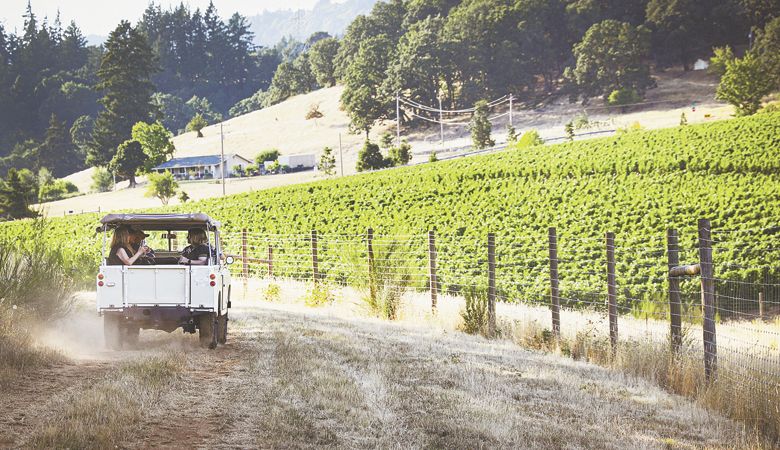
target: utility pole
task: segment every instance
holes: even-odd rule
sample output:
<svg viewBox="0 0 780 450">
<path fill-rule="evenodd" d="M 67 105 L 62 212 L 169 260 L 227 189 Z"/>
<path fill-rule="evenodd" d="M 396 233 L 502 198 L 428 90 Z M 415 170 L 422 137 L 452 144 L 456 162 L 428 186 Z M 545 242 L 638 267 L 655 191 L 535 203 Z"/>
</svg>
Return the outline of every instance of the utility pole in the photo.
<svg viewBox="0 0 780 450">
<path fill-rule="evenodd" d="M 439 105 L 439 109 L 440 121 L 439 119 L 440 125 L 440 143 L 443 148 L 443 115 L 442 102 L 441 95 L 440 93 L 438 97 Z"/>
<path fill-rule="evenodd" d="M 223 123 L 220 123 L 220 129 L 221 151 L 221 160 L 220 164 L 221 168 L 221 173 L 222 195 L 224 196 L 226 195 L 225 180 L 225 176 L 226 166 L 224 154 L 224 142 Z"/>
<path fill-rule="evenodd" d="M 339 133 L 339 150 L 340 157 L 339 159 L 340 161 L 341 173 L 342 178 L 344 174 L 343 171 L 343 161 L 342 144 L 341 133 Z"/>
<path fill-rule="evenodd" d="M 397 140 L 396 144 L 399 148 L 400 146 L 400 91 L 398 91 L 396 95 L 396 103 L 397 125 Z"/>
<path fill-rule="evenodd" d="M 513 95 L 511 92 L 509 95 L 509 126 L 512 127 L 513 125 Z"/>
</svg>

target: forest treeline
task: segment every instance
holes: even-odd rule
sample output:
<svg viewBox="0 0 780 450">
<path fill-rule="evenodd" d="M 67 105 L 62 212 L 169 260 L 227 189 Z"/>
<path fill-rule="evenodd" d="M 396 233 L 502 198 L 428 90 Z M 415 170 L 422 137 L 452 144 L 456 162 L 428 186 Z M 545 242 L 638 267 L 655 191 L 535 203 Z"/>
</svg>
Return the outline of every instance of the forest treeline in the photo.
<svg viewBox="0 0 780 450">
<path fill-rule="evenodd" d="M 287 38 L 272 48 L 256 47 L 246 18 L 237 13 L 223 19 L 212 2 L 204 11 L 181 5 L 166 9 L 152 2 L 136 25 L 122 20 L 102 46 L 88 46 L 77 24 L 38 18 L 28 4 L 23 29 L 17 34 L 0 28 L 0 174 L 10 169 L 26 169 L 35 175 L 42 169 L 57 178 L 89 166 L 105 167 L 122 179 L 131 179 L 151 161 L 171 156 L 170 135 L 276 104 L 291 96 L 342 83 L 342 105 L 350 117 L 353 132 L 367 132 L 376 122 L 395 116 L 395 95 L 399 93 L 422 104 L 435 104 L 440 97 L 445 107 L 471 107 L 478 101 L 512 93 L 518 101 L 531 104 L 552 95 L 567 95 L 574 101 L 601 100 L 620 103 L 639 101 L 654 84 L 651 71 L 679 65 L 689 70 L 698 58 L 710 58 L 714 48 L 735 49 L 738 55 L 757 43 L 764 55 L 771 54 L 780 38 L 780 2 L 759 0 L 390 0 L 377 3 L 370 14 L 357 17 L 340 38 L 319 31 L 303 42 Z M 722 50 L 723 66 L 734 66 L 732 72 L 750 72 L 752 61 L 736 64 L 735 52 Z M 152 126 L 139 138 L 132 131 L 139 121 Z M 776 79 L 763 80 L 764 85 L 777 86 Z M 0 209 L 6 212 L 1 194 Z"/>
</svg>

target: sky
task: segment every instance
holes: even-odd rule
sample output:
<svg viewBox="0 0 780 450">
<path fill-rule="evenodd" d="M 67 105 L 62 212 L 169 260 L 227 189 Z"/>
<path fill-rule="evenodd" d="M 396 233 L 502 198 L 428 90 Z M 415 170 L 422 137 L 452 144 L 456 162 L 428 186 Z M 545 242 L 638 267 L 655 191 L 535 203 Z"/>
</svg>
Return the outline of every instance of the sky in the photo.
<svg viewBox="0 0 780 450">
<path fill-rule="evenodd" d="M 123 1 L 105 0 L 31 0 L 33 12 L 40 20 L 46 15 L 52 23 L 59 9 L 63 28 L 74 19 L 84 35 L 98 35 L 107 36 L 122 19 L 127 19 L 134 23 L 141 17 L 149 2 L 145 0 L 127 0 Z M 213 0 L 220 16 L 225 20 L 236 11 L 245 16 L 251 16 L 261 13 L 265 10 L 294 9 L 311 9 L 318 0 Z M 28 0 L 0 0 L 0 22 L 7 31 L 22 31 L 24 20 L 23 15 L 26 10 Z M 203 11 L 209 5 L 209 0 L 184 0 L 183 3 L 194 9 L 198 7 Z M 181 0 L 156 0 L 155 2 L 164 8 L 181 3 Z"/>
</svg>

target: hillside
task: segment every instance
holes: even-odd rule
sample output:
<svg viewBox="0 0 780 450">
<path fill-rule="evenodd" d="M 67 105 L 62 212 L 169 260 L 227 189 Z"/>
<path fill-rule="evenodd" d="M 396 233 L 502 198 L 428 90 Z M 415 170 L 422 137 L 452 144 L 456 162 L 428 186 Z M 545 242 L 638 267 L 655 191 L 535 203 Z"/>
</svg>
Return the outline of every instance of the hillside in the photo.
<svg viewBox="0 0 780 450">
<path fill-rule="evenodd" d="M 327 233 L 360 235 L 370 226 L 381 234 L 423 233 L 432 228 L 444 236 L 468 236 L 482 238 L 490 231 L 506 238 L 545 241 L 548 226 L 557 226 L 562 238 L 592 240 L 567 250 L 572 259 L 582 258 L 586 264 L 565 268 L 597 285 L 601 282 L 600 256 L 603 233 L 611 230 L 627 242 L 643 242 L 663 238 L 666 228 L 672 226 L 684 230 L 682 243 L 693 249 L 696 219 L 708 217 L 718 229 L 742 230 L 763 229 L 774 226 L 780 209 L 780 114 L 764 114 L 752 117 L 656 131 L 634 132 L 612 137 L 552 145 L 403 168 L 253 192 L 161 209 L 169 211 L 202 211 L 213 215 L 223 222 L 228 233 L 247 227 L 256 235 L 264 233 L 306 233 L 312 229 Z M 53 220 L 55 231 L 47 238 L 71 242 L 78 235 L 78 253 L 86 252 L 92 262 L 97 258 L 97 242 L 89 230 L 97 218 L 94 214 Z M 477 264 L 482 255 L 456 245 L 440 249 L 442 259 L 463 268 Z M 763 253 L 734 248 L 718 255 L 734 263 L 749 264 L 768 256 Z M 513 267 L 506 274 L 538 284 L 543 282 L 531 268 Z M 509 246 L 506 257 L 545 257 L 543 245 L 537 254 Z M 3 225 L 3 232 L 25 237 L 24 221 Z M 626 284 L 639 291 L 655 282 L 639 276 Z M 772 232 L 757 235 L 754 244 L 777 249 L 768 243 L 776 237 Z M 643 259 L 619 260 L 619 269 L 636 274 L 632 267 Z M 757 273 L 735 269 L 734 277 L 756 277 Z M 653 255 L 641 255 L 655 265 L 653 271 L 664 271 Z M 416 264 L 424 265 L 425 249 L 417 248 Z"/>
<path fill-rule="evenodd" d="M 354 174 L 357 154 L 363 142 L 363 135 L 349 134 L 349 121 L 339 102 L 343 87 L 337 86 L 293 97 L 279 104 L 225 121 L 223 125 L 226 153 L 237 153 L 250 159 L 264 149 L 277 148 L 284 154 L 320 153 L 326 145 L 336 150 L 337 168 L 341 169 L 338 152 L 339 138 L 341 134 L 344 174 Z M 603 132 L 608 135 L 614 130 L 637 122 L 647 129 L 654 129 L 678 126 L 683 111 L 691 124 L 730 118 L 732 109 L 714 99 L 715 79 L 705 73 L 670 70 L 657 76 L 658 88 L 650 91 L 645 105 L 633 107 L 625 112 L 595 104 L 585 107 L 560 98 L 540 108 L 522 109 L 518 106 L 514 113 L 514 123 L 519 132 L 537 128 L 544 139 L 560 139 L 564 134 L 564 124 L 578 116 L 587 116 L 594 126 L 577 133 Z M 144 189 L 127 190 L 123 181 L 118 186 L 119 192 L 87 195 L 45 204 L 48 215 L 57 216 L 67 211 L 94 211 L 99 207 L 104 211 L 130 204 L 137 208 L 158 207 L 159 200 L 144 197 Z M 411 143 L 414 155 L 413 162 L 427 162 L 428 155 L 435 151 L 441 158 L 457 154 L 445 151 L 439 143 L 439 126 L 431 128 L 417 123 L 403 130 L 403 137 Z M 220 150 L 220 125 L 216 124 L 204 129 L 202 139 L 191 132 L 175 137 L 176 156 L 194 156 L 218 154 Z M 310 172 L 284 177 L 266 177 L 228 181 L 227 193 L 236 193 L 315 180 L 317 175 Z M 471 145 L 470 133 L 465 125 L 445 128 L 445 148 L 467 147 Z M 194 201 L 222 195 L 221 186 L 211 183 L 189 183 L 183 187 Z M 84 193 L 90 190 L 92 168 L 66 177 Z M 504 116 L 493 121 L 493 132 L 498 143 L 505 142 L 508 117 Z M 394 120 L 375 127 L 370 139 L 376 141 L 385 130 L 395 131 Z M 304 118 L 311 105 L 318 105 L 324 117 L 315 121 Z M 506 110 L 498 110 L 495 115 L 505 114 Z M 695 102 L 697 110 L 690 108 Z"/>
</svg>

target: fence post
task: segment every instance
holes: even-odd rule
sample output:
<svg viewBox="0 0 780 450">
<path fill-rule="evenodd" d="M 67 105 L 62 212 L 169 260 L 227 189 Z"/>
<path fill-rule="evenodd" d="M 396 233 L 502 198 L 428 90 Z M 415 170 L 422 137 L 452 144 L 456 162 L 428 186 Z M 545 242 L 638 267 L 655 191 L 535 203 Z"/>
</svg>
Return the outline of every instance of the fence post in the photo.
<svg viewBox="0 0 780 450">
<path fill-rule="evenodd" d="M 495 337 L 496 325 L 496 318 L 495 307 L 496 295 L 495 272 L 495 237 L 494 233 L 488 233 L 488 333 L 488 337 L 492 338 Z"/>
<path fill-rule="evenodd" d="M 438 284 L 436 268 L 436 263 L 437 259 L 435 241 L 435 231 L 428 231 L 428 243 L 429 265 L 429 274 L 431 297 L 431 304 L 432 312 L 435 313 L 437 306 Z"/>
<path fill-rule="evenodd" d="M 273 246 L 269 244 L 268 251 L 268 275 L 269 277 L 273 277 Z"/>
<path fill-rule="evenodd" d="M 679 277 L 668 275 L 670 319 L 671 349 L 674 354 L 678 354 L 682 345 L 681 303 L 680 286 L 680 281 Z M 676 230 L 671 228 L 667 230 L 667 245 L 668 267 L 669 270 L 679 265 L 679 258 L 678 235 Z"/>
<path fill-rule="evenodd" d="M 618 341 L 618 323 L 616 299 L 616 280 L 615 267 L 614 240 L 615 236 L 613 232 L 607 232 L 605 236 L 607 257 L 607 272 L 608 308 L 611 348 L 613 358 L 616 354 Z"/>
<path fill-rule="evenodd" d="M 312 261 L 313 279 L 314 283 L 317 283 L 320 277 L 319 275 L 317 250 L 318 240 L 317 231 L 312 229 L 311 234 L 311 243 Z"/>
<path fill-rule="evenodd" d="M 241 249 L 242 253 L 242 273 L 245 283 L 247 279 L 248 281 L 249 274 L 248 251 L 248 247 L 247 230 L 245 227 L 242 231 L 242 245 Z"/>
<path fill-rule="evenodd" d="M 369 291 L 372 302 L 376 302 L 376 285 L 374 275 L 374 264 L 373 241 L 373 229 L 368 227 L 367 232 L 367 249 L 368 271 L 368 275 Z"/>
<path fill-rule="evenodd" d="M 764 319 L 765 310 L 764 301 L 764 292 L 760 291 L 758 295 L 759 311 L 759 318 L 762 322 Z"/>
<path fill-rule="evenodd" d="M 700 256 L 701 278 L 701 292 L 704 315 L 703 331 L 704 349 L 705 377 L 708 381 L 713 380 L 717 374 L 717 351 L 715 321 L 715 315 L 714 274 L 712 256 L 711 225 L 709 219 L 700 219 L 698 223 L 699 251 Z"/>
<path fill-rule="evenodd" d="M 550 227 L 548 236 L 549 242 L 550 285 L 551 289 L 550 296 L 551 301 L 552 321 L 553 333 L 557 340 L 560 336 L 560 307 L 559 290 L 558 269 L 557 246 L 557 236 L 555 227 Z"/>
</svg>

